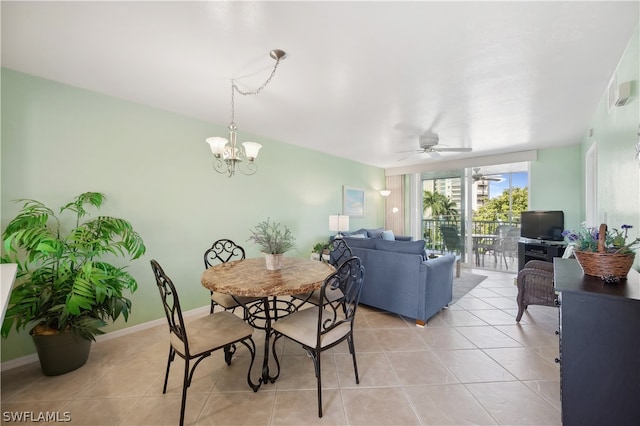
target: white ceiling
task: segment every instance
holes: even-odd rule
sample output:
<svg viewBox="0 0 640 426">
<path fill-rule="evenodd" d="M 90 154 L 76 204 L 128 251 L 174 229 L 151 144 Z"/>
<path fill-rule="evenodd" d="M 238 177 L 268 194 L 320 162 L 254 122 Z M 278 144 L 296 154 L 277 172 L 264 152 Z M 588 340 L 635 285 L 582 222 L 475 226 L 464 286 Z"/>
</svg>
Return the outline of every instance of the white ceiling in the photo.
<svg viewBox="0 0 640 426">
<path fill-rule="evenodd" d="M 395 129 L 396 125 L 439 133 L 441 144 L 474 148 L 472 153 L 442 153 L 446 160 L 579 143 L 638 22 L 639 2 L 281 2 L 2 2 L 2 65 L 11 69 L 224 125 L 230 120 L 230 78 L 235 78 L 243 90 L 254 90 L 267 78 L 274 63 L 268 52 L 276 47 L 288 52 L 270 85 L 257 97 L 236 96 L 236 122 L 241 133 L 249 132 L 384 168 L 437 161 L 423 154 L 397 161 L 406 155 L 397 152 L 418 148 L 418 141 Z M 204 140 L 183 141 L 193 143 L 206 150 Z"/>
</svg>

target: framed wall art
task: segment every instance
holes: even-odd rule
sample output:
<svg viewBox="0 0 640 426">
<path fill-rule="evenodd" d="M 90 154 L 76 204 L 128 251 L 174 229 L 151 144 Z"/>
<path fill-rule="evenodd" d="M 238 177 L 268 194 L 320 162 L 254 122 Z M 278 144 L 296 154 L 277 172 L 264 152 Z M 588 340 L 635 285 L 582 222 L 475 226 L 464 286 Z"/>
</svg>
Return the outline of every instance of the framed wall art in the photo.
<svg viewBox="0 0 640 426">
<path fill-rule="evenodd" d="M 364 188 L 348 186 L 343 186 L 343 214 L 353 217 L 364 217 L 365 201 L 365 192 Z"/>
</svg>

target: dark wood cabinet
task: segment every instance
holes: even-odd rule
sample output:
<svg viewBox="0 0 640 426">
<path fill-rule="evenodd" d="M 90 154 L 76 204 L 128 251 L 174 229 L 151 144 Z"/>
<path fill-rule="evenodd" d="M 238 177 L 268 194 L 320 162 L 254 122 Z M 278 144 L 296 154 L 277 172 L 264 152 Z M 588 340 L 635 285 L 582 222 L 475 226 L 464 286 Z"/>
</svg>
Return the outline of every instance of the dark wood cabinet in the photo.
<svg viewBox="0 0 640 426">
<path fill-rule="evenodd" d="M 600 278 L 584 275 L 576 259 L 554 259 L 554 274 L 555 288 L 559 293 L 559 323 L 562 420 L 564 426 L 579 425 L 640 425 L 640 274 L 632 269 L 627 279 L 615 284 L 605 284 Z"/>
<path fill-rule="evenodd" d="M 518 244 L 518 271 L 522 270 L 527 262 L 531 260 L 540 260 L 548 262 L 553 262 L 554 257 L 560 257 L 564 254 L 565 248 L 565 244 L 538 242 L 526 242 L 520 241 Z"/>
</svg>

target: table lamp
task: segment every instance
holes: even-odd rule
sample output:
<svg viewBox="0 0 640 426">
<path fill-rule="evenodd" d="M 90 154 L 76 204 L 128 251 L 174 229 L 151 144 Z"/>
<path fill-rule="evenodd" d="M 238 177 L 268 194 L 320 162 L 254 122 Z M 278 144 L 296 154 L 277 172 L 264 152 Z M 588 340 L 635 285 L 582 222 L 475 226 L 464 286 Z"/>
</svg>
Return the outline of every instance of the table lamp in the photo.
<svg viewBox="0 0 640 426">
<path fill-rule="evenodd" d="M 342 231 L 349 231 L 349 216 L 345 215 L 329 215 L 329 230 L 333 232 L 337 232 L 337 235 L 333 238 L 342 238 L 343 236 Z"/>
</svg>

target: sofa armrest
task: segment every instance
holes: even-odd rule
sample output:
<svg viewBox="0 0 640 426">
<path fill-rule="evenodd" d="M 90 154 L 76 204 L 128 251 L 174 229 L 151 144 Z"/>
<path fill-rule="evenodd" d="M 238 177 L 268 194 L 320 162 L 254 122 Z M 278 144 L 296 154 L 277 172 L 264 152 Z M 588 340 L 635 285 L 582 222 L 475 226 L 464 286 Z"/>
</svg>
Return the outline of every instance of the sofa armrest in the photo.
<svg viewBox="0 0 640 426">
<path fill-rule="evenodd" d="M 436 258 L 427 260 L 423 262 L 426 268 L 426 283 L 425 292 L 426 307 L 425 305 L 426 318 L 428 318 L 450 303 L 453 295 L 452 291 L 454 264 L 456 260 L 456 256 L 452 254 L 447 254 Z"/>
</svg>

